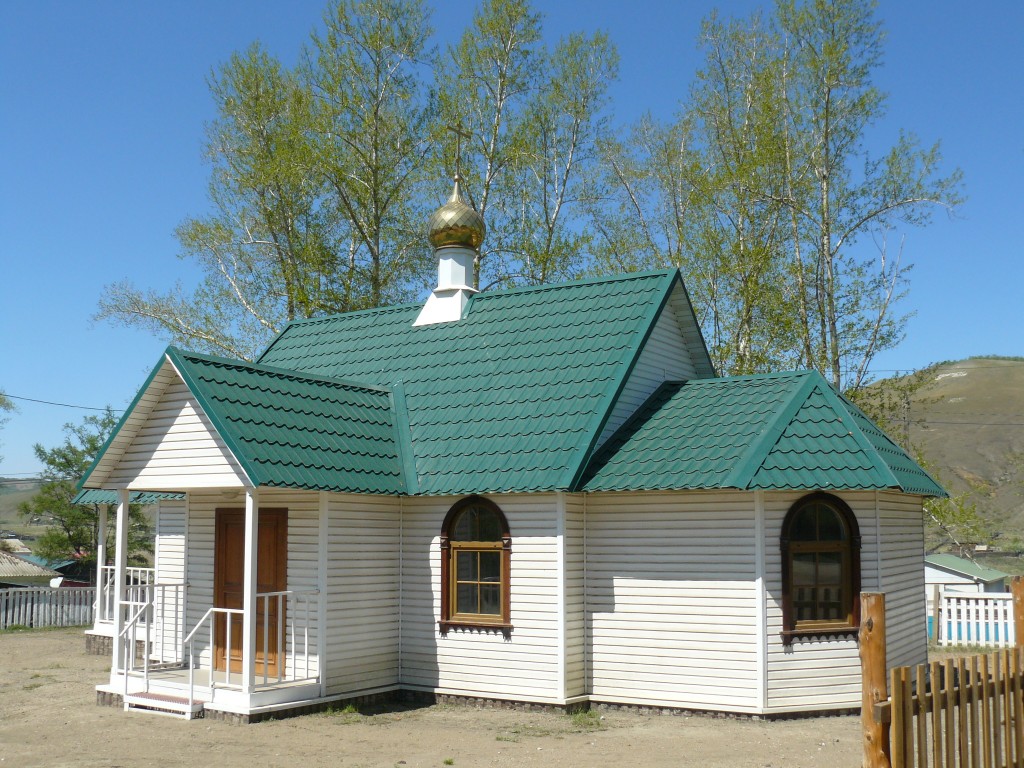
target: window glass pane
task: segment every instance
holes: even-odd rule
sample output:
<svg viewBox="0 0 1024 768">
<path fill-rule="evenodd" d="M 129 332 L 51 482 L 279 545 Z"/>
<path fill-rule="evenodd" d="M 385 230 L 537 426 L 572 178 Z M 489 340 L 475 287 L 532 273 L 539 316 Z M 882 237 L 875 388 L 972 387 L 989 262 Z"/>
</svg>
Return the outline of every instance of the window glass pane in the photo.
<svg viewBox="0 0 1024 768">
<path fill-rule="evenodd" d="M 479 540 L 474 538 L 477 529 L 476 520 L 477 516 L 476 509 L 471 507 L 466 509 L 460 513 L 452 528 L 451 539 L 457 541 L 468 541 Z"/>
<path fill-rule="evenodd" d="M 478 585 L 474 584 L 459 584 L 457 588 L 456 603 L 456 612 L 472 614 L 478 613 Z"/>
<path fill-rule="evenodd" d="M 478 568 L 477 553 L 472 551 L 460 551 L 456 550 L 456 569 L 458 581 L 478 581 Z"/>
<path fill-rule="evenodd" d="M 501 615 L 500 598 L 500 585 L 496 584 L 484 584 L 480 586 L 480 609 L 480 614 L 496 615 Z"/>
<path fill-rule="evenodd" d="M 469 507 L 460 513 L 451 530 L 450 538 L 455 541 L 499 541 L 502 536 L 502 527 L 498 515 L 489 509 L 478 507 Z"/>
<path fill-rule="evenodd" d="M 817 591 L 814 587 L 799 587 L 795 592 L 793 604 L 794 612 L 797 621 L 816 619 Z"/>
<path fill-rule="evenodd" d="M 818 583 L 821 585 L 831 585 L 833 586 L 841 584 L 842 570 L 842 564 L 841 553 L 837 552 L 818 553 Z"/>
<path fill-rule="evenodd" d="M 840 541 L 845 540 L 845 528 L 837 512 L 829 507 L 822 505 L 818 505 L 816 509 L 818 518 L 818 540 L 823 541 Z"/>
<path fill-rule="evenodd" d="M 815 574 L 815 553 L 794 553 L 792 557 L 792 582 L 794 586 L 807 585 L 813 585 L 816 583 Z"/>
<path fill-rule="evenodd" d="M 500 579 L 501 565 L 501 553 L 497 551 L 487 551 L 479 553 L 479 580 L 485 582 L 498 582 Z"/>
<path fill-rule="evenodd" d="M 796 513 L 789 530 L 790 540 L 795 541 L 813 541 L 817 539 L 816 517 L 814 506 L 807 506 Z"/>
</svg>

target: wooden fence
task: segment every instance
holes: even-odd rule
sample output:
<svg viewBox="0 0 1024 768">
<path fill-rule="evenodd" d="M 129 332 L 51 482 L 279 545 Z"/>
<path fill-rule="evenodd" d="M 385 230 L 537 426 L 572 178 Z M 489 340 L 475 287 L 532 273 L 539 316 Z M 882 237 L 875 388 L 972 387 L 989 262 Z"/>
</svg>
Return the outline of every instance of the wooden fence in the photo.
<svg viewBox="0 0 1024 768">
<path fill-rule="evenodd" d="M 985 654 L 886 670 L 885 620 L 884 594 L 862 593 L 860 641 L 863 683 L 862 713 L 865 768 L 1024 768 L 1024 578 L 1015 577 L 1012 587 L 1016 648 Z"/>
<path fill-rule="evenodd" d="M 94 587 L 78 588 L 16 588 L 0 590 L 0 631 L 16 625 L 34 628 L 79 626 L 92 624 L 96 592 Z"/>
</svg>

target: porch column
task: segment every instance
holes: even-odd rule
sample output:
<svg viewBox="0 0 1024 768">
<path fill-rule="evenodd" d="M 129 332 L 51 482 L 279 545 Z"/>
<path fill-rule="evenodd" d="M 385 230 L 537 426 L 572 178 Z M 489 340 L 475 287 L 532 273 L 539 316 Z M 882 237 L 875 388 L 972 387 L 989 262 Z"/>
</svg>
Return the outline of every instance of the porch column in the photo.
<svg viewBox="0 0 1024 768">
<path fill-rule="evenodd" d="M 257 607 L 257 578 L 258 512 L 258 490 L 250 487 L 246 492 L 244 536 L 244 581 L 242 607 L 244 611 L 242 625 L 242 684 L 244 693 L 249 693 L 253 690 L 255 682 L 255 667 L 257 623 L 256 619 Z"/>
<path fill-rule="evenodd" d="M 97 510 L 97 537 L 95 553 L 96 561 L 96 574 L 95 578 L 96 596 L 94 611 L 94 621 L 93 628 L 97 627 L 101 616 L 104 597 L 103 592 L 103 568 L 106 564 L 106 543 L 108 514 L 109 504 L 99 504 Z"/>
<path fill-rule="evenodd" d="M 118 490 L 118 497 L 116 527 L 116 539 L 114 565 L 114 625 L 113 648 L 113 671 L 118 671 L 124 668 L 123 645 L 120 636 L 125 626 L 125 620 L 123 604 L 125 600 L 129 515 L 129 491 L 123 488 Z"/>
</svg>

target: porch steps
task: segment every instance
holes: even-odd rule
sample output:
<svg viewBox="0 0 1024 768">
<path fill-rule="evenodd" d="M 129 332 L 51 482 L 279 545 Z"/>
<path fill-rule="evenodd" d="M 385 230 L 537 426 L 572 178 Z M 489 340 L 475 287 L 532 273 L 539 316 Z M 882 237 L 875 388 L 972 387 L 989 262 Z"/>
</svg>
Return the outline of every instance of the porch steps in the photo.
<svg viewBox="0 0 1024 768">
<path fill-rule="evenodd" d="M 124 697 L 124 707 L 126 711 L 132 710 L 177 717 L 181 717 L 188 720 L 202 717 L 205 701 L 193 700 L 191 704 L 187 698 L 151 692 L 131 693 Z"/>
</svg>

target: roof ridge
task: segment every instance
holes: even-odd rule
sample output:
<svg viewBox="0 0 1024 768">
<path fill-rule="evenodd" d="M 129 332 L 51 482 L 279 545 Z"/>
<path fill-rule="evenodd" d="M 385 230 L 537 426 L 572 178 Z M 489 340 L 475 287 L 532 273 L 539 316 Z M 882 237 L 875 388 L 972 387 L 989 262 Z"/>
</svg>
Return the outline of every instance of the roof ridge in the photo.
<svg viewBox="0 0 1024 768">
<path fill-rule="evenodd" d="M 799 385 L 795 386 L 782 407 L 777 410 L 773 418 L 764 429 L 750 444 L 730 473 L 721 483 L 721 487 L 731 487 L 747 489 L 755 473 L 749 468 L 759 456 L 756 466 L 760 467 L 795 415 L 806 401 L 811 391 L 816 387 L 817 383 L 813 374 L 818 372 L 808 372 Z"/>
<path fill-rule="evenodd" d="M 538 292 L 614 282 L 623 282 L 654 277 L 658 277 L 679 271 L 674 268 L 656 270 L 649 270 L 641 272 L 627 272 L 560 282 L 510 288 L 492 291 L 484 291 L 474 294 L 471 298 L 471 302 L 520 293 Z"/>
<path fill-rule="evenodd" d="M 171 346 L 168 351 L 173 350 L 179 357 L 195 357 L 214 364 L 253 370 L 270 374 L 286 376 L 295 380 L 329 384 L 354 389 L 390 394 L 391 390 L 389 386 L 368 383 L 310 373 L 258 363 L 187 351 Z"/>
</svg>

